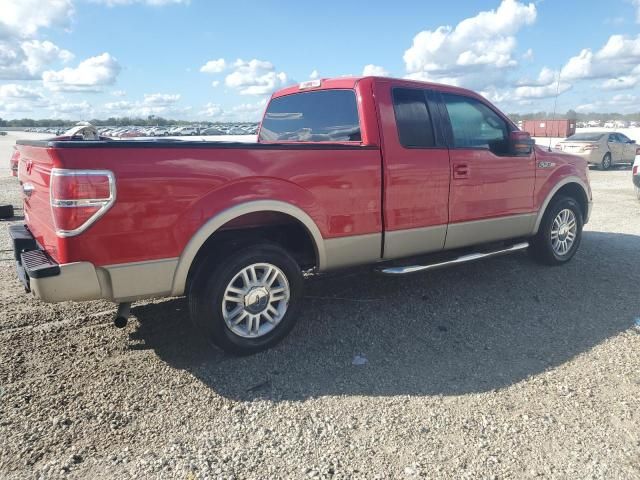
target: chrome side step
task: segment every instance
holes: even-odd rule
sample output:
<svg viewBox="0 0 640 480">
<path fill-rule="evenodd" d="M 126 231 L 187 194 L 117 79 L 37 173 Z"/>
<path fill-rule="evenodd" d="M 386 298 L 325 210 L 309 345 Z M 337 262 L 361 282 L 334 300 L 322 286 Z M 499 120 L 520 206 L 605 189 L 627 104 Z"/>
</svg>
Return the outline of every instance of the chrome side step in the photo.
<svg viewBox="0 0 640 480">
<path fill-rule="evenodd" d="M 418 265 L 399 267 L 392 267 L 379 269 L 378 271 L 383 274 L 390 275 L 402 275 L 429 270 L 433 270 L 446 267 L 478 260 L 507 254 L 526 249 L 530 246 L 528 242 L 522 242 L 503 249 L 481 253 L 474 253 L 461 256 L 451 260 L 425 265 Z"/>
</svg>

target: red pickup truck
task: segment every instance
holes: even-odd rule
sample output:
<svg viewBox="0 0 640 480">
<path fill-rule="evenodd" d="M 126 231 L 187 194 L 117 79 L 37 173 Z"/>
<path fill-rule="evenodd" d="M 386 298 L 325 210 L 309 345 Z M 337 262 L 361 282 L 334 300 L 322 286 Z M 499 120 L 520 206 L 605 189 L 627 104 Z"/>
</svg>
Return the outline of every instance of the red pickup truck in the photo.
<svg viewBox="0 0 640 480">
<path fill-rule="evenodd" d="M 294 325 L 305 273 L 375 263 L 383 274 L 405 274 L 529 248 L 533 258 L 548 264 L 563 264 L 574 256 L 592 205 L 586 162 L 578 157 L 538 147 L 492 104 L 474 92 L 455 87 L 390 78 L 367 77 L 318 80 L 286 88 L 272 95 L 259 131 L 257 144 L 174 140 L 124 140 L 68 138 L 18 142 L 19 158 L 18 176 L 24 193 L 25 224 L 11 227 L 19 275 L 26 288 L 45 301 L 109 299 L 120 304 L 119 318 L 127 317 L 130 301 L 147 297 L 188 295 L 192 319 L 217 346 L 234 353 L 247 354 L 269 347 L 284 337 Z M 423 256 L 420 261 L 397 260 Z"/>
</svg>

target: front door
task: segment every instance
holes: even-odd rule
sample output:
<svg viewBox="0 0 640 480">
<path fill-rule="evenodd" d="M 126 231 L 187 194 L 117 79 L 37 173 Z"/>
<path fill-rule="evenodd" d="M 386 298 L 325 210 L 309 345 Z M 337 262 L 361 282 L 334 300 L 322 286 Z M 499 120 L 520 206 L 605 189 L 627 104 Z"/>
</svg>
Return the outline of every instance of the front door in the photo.
<svg viewBox="0 0 640 480">
<path fill-rule="evenodd" d="M 626 163 L 634 163 L 637 146 L 633 141 L 623 134 L 617 132 L 616 136 L 618 140 L 621 144 L 623 146 L 622 161 Z"/>
<path fill-rule="evenodd" d="M 449 137 L 451 172 L 451 186 L 449 198 L 449 225 L 445 248 L 452 248 L 527 235 L 532 232 L 535 222 L 535 216 L 533 198 L 535 182 L 535 152 L 525 156 L 513 156 L 509 151 L 509 133 L 514 127 L 487 104 L 474 97 L 443 92 L 442 98 L 448 114 L 450 127 Z"/>
</svg>

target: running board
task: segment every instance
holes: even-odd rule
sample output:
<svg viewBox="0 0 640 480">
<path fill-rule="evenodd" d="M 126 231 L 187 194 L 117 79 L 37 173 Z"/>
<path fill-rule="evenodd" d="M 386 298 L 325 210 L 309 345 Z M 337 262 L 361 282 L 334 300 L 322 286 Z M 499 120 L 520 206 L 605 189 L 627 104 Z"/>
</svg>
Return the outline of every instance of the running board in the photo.
<svg viewBox="0 0 640 480">
<path fill-rule="evenodd" d="M 529 246 L 528 242 L 522 242 L 503 249 L 481 253 L 474 253 L 461 256 L 451 260 L 431 264 L 384 268 L 377 270 L 381 273 L 387 275 L 402 275 L 429 270 L 433 270 L 478 260 L 507 254 L 527 249 Z"/>
</svg>

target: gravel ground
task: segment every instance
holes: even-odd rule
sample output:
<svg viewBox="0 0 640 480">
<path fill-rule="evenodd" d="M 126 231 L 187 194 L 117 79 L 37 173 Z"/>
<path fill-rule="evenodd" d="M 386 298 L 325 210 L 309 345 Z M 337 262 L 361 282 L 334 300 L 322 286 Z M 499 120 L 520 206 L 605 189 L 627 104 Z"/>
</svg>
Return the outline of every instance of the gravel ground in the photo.
<svg viewBox="0 0 640 480">
<path fill-rule="evenodd" d="M 183 298 L 135 303 L 129 325 L 121 331 L 112 326 L 114 307 L 107 302 L 44 304 L 25 294 L 15 277 L 6 226 L 22 218 L 0 223 L 0 478 L 419 478 L 640 478 L 640 330 L 633 326 L 640 313 L 638 257 L 640 250 L 640 203 L 635 199 L 627 167 L 608 172 L 591 171 L 596 207 L 576 258 L 561 268 L 540 267 L 521 254 L 409 277 L 388 279 L 365 271 L 309 280 L 299 325 L 280 346 L 250 358 L 232 358 L 207 346 L 191 328 Z M 19 202 L 16 179 L 1 177 L 0 202 Z"/>
</svg>

